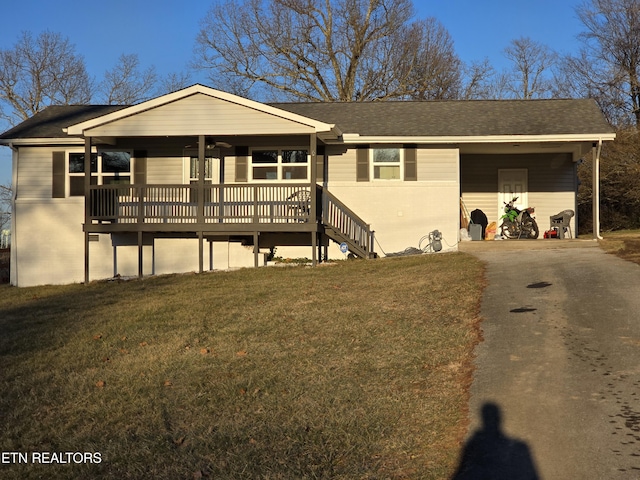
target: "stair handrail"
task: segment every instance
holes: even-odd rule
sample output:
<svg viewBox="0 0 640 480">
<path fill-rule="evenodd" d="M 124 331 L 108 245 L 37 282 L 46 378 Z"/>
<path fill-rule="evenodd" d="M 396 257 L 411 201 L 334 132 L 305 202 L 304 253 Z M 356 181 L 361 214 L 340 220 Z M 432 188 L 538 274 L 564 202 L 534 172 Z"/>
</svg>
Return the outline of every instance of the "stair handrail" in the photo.
<svg viewBox="0 0 640 480">
<path fill-rule="evenodd" d="M 350 240 L 350 247 L 361 250 L 366 259 L 374 254 L 374 231 L 372 231 L 370 225 L 351 210 L 334 195 L 325 188 L 318 187 L 322 197 L 322 222 L 325 226 L 336 230 Z"/>
</svg>

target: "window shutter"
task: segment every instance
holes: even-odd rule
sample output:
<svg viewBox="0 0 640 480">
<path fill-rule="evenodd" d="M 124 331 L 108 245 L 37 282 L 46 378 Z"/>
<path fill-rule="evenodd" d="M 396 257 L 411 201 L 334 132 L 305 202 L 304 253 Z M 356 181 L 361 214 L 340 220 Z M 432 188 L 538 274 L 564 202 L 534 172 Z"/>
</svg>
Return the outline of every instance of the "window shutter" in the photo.
<svg viewBox="0 0 640 480">
<path fill-rule="evenodd" d="M 361 182 L 369 182 L 369 150 L 368 146 L 358 146 L 356 153 L 356 181 Z"/>
<path fill-rule="evenodd" d="M 135 161 L 134 164 L 134 169 L 133 184 L 147 184 L 147 152 L 144 150 L 137 150 L 133 152 Z"/>
<path fill-rule="evenodd" d="M 249 151 L 248 147 L 240 147 L 236 147 L 236 157 L 235 180 L 237 182 L 248 182 L 248 157 Z"/>
<path fill-rule="evenodd" d="M 64 151 L 54 151 L 52 154 L 52 198 L 65 198 L 66 190 L 65 186 L 66 182 L 65 153 Z"/>
<path fill-rule="evenodd" d="M 404 181 L 417 181 L 417 145 L 404 145 Z"/>
<path fill-rule="evenodd" d="M 316 177 L 318 182 L 322 182 L 325 180 L 324 176 L 325 170 L 324 172 L 325 158 L 325 146 L 317 146 L 316 157 Z"/>
</svg>

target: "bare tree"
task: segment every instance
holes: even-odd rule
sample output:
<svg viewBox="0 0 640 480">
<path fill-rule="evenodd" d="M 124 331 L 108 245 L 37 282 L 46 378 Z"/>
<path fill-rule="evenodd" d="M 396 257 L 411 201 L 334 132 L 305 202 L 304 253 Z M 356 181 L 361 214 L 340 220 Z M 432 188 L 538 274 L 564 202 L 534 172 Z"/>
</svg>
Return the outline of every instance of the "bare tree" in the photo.
<svg viewBox="0 0 640 480">
<path fill-rule="evenodd" d="M 410 0 L 258 0 L 227 1 L 214 5 L 203 20 L 197 40 L 195 67 L 208 70 L 210 79 L 215 85 L 246 96 L 313 101 L 358 101 L 397 98 L 450 98 L 460 85 L 460 62 L 453 49 L 453 42 L 444 28 L 434 18 L 412 23 L 413 7 Z"/>
<path fill-rule="evenodd" d="M 386 66 L 397 69 L 397 73 L 388 72 L 388 77 L 398 76 L 397 92 L 406 91 L 405 97 L 423 100 L 442 99 L 450 99 L 457 98 L 461 84 L 462 62 L 455 53 L 453 40 L 449 33 L 439 21 L 432 17 L 408 25 L 407 30 L 398 40 L 404 51 L 398 52 L 392 52 L 385 58 L 379 58 L 379 65 Z M 371 74 L 375 77 L 376 71 Z"/>
<path fill-rule="evenodd" d="M 164 77 L 160 79 L 157 94 L 162 95 L 180 90 L 187 87 L 191 85 L 191 78 L 188 72 L 171 72 Z"/>
<path fill-rule="evenodd" d="M 553 96 L 554 88 L 553 71 L 557 63 L 558 55 L 548 47 L 527 37 L 523 37 L 513 40 L 504 51 L 504 56 L 512 62 L 512 67 L 509 71 L 505 72 L 499 81 L 500 89 L 504 90 L 505 96 L 520 99 L 545 98 Z"/>
<path fill-rule="evenodd" d="M 600 196 L 601 226 L 603 230 L 636 229 L 640 227 L 640 135 L 635 126 L 617 130 L 617 139 L 613 142 L 606 142 L 603 146 L 600 165 Z M 591 227 L 592 197 L 592 161 L 586 161 L 579 164 L 578 173 L 579 180 L 578 205 L 580 225 L 585 231 L 589 231 Z"/>
<path fill-rule="evenodd" d="M 640 128 L 640 0 L 589 0 L 580 5 L 576 10 L 578 17 L 586 29 L 580 36 L 583 45 L 578 55 L 569 58 L 569 67 L 575 75 L 574 84 L 583 94 L 595 97 L 611 122 L 622 127 L 626 125 L 634 125 Z"/>
<path fill-rule="evenodd" d="M 86 70 L 84 59 L 75 52 L 75 48 L 69 41 L 58 33 L 46 31 L 34 38 L 28 31 L 22 34 L 12 49 L 0 50 L 0 116 L 13 125 L 19 121 L 29 118 L 49 105 L 55 104 L 88 103 L 91 97 L 91 81 Z"/>
<path fill-rule="evenodd" d="M 480 62 L 474 62 L 469 65 L 464 65 L 463 70 L 462 81 L 457 98 L 462 100 L 483 99 L 497 98 L 495 86 L 496 71 L 487 58 Z"/>
<path fill-rule="evenodd" d="M 98 88 L 102 96 L 102 101 L 107 104 L 112 105 L 126 105 L 138 103 L 142 101 L 147 100 L 153 96 L 153 90 L 156 84 L 157 79 L 157 75 L 154 67 L 150 67 L 145 70 L 141 70 L 139 60 L 137 54 L 122 54 L 119 58 L 118 62 L 115 67 L 105 73 L 104 79 Z"/>
</svg>

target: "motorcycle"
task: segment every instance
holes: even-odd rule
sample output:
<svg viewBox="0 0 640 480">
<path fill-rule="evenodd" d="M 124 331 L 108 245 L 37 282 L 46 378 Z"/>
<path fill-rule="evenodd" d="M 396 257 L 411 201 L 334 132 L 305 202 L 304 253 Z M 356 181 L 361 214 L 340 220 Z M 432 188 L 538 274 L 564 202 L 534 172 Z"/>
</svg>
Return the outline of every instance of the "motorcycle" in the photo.
<svg viewBox="0 0 640 480">
<path fill-rule="evenodd" d="M 503 238 L 514 239 L 526 238 L 531 239 L 537 239 L 539 235 L 539 229 L 536 221 L 533 216 L 534 208 L 530 207 L 520 210 L 513 205 L 517 201 L 518 197 L 514 197 L 510 202 L 506 203 L 504 209 L 505 213 L 501 218 L 503 221 L 501 225 L 501 234 Z"/>
</svg>

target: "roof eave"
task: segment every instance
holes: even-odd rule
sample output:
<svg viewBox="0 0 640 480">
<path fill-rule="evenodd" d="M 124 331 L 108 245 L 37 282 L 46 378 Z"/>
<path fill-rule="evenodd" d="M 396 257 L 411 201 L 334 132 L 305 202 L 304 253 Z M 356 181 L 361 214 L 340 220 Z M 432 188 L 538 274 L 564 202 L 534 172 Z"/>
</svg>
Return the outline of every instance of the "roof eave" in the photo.
<svg viewBox="0 0 640 480">
<path fill-rule="evenodd" d="M 616 138 L 616 134 L 611 132 L 605 133 L 575 134 L 520 135 L 499 135 L 477 136 L 380 136 L 352 134 L 344 134 L 342 138 L 342 144 L 392 143 L 443 144 L 496 143 L 521 143 L 544 142 L 578 142 L 611 141 Z"/>
<path fill-rule="evenodd" d="M 0 139 L 0 145 L 25 146 L 61 145 L 84 145 L 84 139 L 76 137 L 63 137 L 61 138 L 28 138 L 6 139 Z"/>
</svg>

